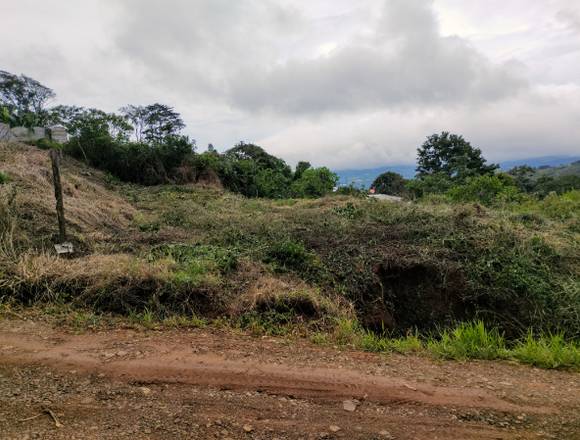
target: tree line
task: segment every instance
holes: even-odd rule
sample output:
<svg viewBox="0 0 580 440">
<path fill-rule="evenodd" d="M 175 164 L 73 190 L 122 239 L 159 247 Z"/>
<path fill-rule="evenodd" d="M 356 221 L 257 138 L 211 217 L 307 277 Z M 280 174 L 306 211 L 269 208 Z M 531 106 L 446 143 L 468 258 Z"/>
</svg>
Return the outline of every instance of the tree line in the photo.
<svg viewBox="0 0 580 440">
<path fill-rule="evenodd" d="M 333 191 L 339 178 L 327 168 L 314 168 L 307 162 L 299 162 L 294 170 L 281 159 L 271 155 L 257 145 L 242 142 L 221 154 L 210 144 L 207 152 L 197 153 L 197 142 L 182 133 L 186 126 L 180 114 L 170 106 L 158 103 L 147 105 L 127 105 L 112 113 L 93 108 L 62 105 L 51 107 L 47 105 L 55 96 L 54 91 L 32 78 L 0 70 L 0 121 L 15 126 L 38 126 L 63 125 L 70 135 L 69 143 L 60 147 L 68 154 L 109 173 L 123 181 L 147 185 L 196 182 L 201 178 L 214 175 L 229 190 L 251 197 L 281 198 L 292 197 L 319 197 Z M 397 173 L 387 172 L 377 177 L 372 186 L 377 193 L 416 198 L 442 193 L 455 201 L 478 201 L 488 204 L 499 199 L 512 202 L 525 193 L 544 197 L 552 192 L 561 193 L 580 188 L 580 175 L 535 177 L 535 170 L 529 167 L 517 167 L 505 173 L 500 172 L 497 165 L 487 163 L 480 149 L 474 147 L 460 135 L 445 132 L 431 135 L 417 150 L 417 172 L 414 179 L 407 180 Z M 344 194 L 365 192 L 351 187 L 338 189 Z M 41 147 L 56 147 L 43 140 L 37 144 Z"/>
<path fill-rule="evenodd" d="M 480 149 L 474 147 L 460 135 L 445 132 L 430 136 L 417 151 L 417 166 L 415 178 L 408 180 L 398 173 L 386 172 L 376 178 L 372 186 L 377 193 L 414 198 L 419 198 L 431 195 L 444 195 L 455 201 L 472 201 L 490 204 L 496 201 L 518 201 L 523 194 L 529 194 L 542 198 L 552 193 L 561 194 L 580 188 L 580 176 L 574 175 L 534 177 L 538 171 L 528 166 L 516 167 L 504 173 L 499 171 L 499 166 L 495 164 L 488 164 Z"/>
<path fill-rule="evenodd" d="M 44 148 L 61 147 L 65 153 L 107 172 L 123 181 L 147 185 L 196 182 L 202 176 L 214 174 L 227 189 L 251 197 L 283 198 L 288 197 L 319 197 L 331 192 L 338 182 L 338 177 L 327 168 L 313 168 L 308 162 L 300 162 L 294 170 L 281 159 L 269 154 L 262 148 L 254 144 L 241 142 L 224 153 L 219 153 L 210 145 L 207 152 L 198 154 L 195 141 L 182 133 L 186 126 L 180 114 L 170 106 L 158 103 L 147 105 L 127 105 L 115 112 L 106 112 L 98 109 L 64 105 L 48 107 L 48 103 L 56 96 L 53 90 L 27 76 L 0 71 L 0 121 L 10 125 L 27 127 L 61 125 L 66 128 L 71 138 L 63 147 L 42 139 L 37 146 Z"/>
</svg>

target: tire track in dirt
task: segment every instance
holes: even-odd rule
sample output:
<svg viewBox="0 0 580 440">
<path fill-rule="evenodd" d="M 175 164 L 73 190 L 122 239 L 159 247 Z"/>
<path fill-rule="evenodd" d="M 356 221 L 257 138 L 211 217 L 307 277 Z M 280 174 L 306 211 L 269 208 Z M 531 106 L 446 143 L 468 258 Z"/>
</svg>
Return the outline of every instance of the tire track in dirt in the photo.
<svg viewBox="0 0 580 440">
<path fill-rule="evenodd" d="M 176 345 L 168 346 L 168 342 L 161 338 L 134 345 L 130 351 L 149 354 L 139 358 L 131 358 L 131 352 L 124 353 L 126 358 L 117 360 L 110 356 L 109 339 L 106 335 L 90 334 L 77 336 L 60 334 L 58 339 L 45 340 L 41 337 L 0 332 L 1 345 L 10 349 L 0 351 L 0 363 L 6 365 L 41 365 L 63 370 L 76 370 L 91 374 L 102 374 L 132 383 L 153 384 L 183 384 L 212 387 L 222 390 L 247 390 L 301 398 L 331 400 L 356 399 L 388 404 L 411 404 L 487 409 L 496 411 L 547 414 L 556 412 L 556 408 L 515 404 L 499 398 L 486 390 L 470 388 L 444 387 L 406 381 L 390 377 L 366 375 L 356 371 L 334 368 L 302 368 L 241 360 L 230 360 L 211 354 L 202 355 L 193 353 L 190 346 Z"/>
</svg>

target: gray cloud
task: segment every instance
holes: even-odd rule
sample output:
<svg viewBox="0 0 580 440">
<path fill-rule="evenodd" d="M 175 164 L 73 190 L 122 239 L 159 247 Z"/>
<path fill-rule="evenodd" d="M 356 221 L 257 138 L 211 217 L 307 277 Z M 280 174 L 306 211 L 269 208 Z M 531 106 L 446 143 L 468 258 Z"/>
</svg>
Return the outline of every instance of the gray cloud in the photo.
<svg viewBox="0 0 580 440">
<path fill-rule="evenodd" d="M 462 39 L 457 37 L 441 37 L 431 4 L 422 0 L 386 0 L 379 20 L 375 20 L 365 34 L 323 55 L 292 57 L 293 43 L 307 27 L 306 19 L 296 11 L 270 2 L 243 0 L 233 3 L 224 1 L 183 3 L 175 0 L 164 2 L 130 0 L 124 3 L 132 12 L 123 25 L 117 40 L 119 47 L 148 70 L 153 78 L 163 81 L 178 81 L 179 85 L 192 91 L 204 93 L 242 110 L 256 111 L 260 110 L 296 114 L 351 111 L 361 109 L 436 103 L 458 103 L 501 99 L 519 91 L 527 85 L 515 63 L 493 64 Z M 311 54 L 316 53 L 317 35 L 312 35 Z"/>
<path fill-rule="evenodd" d="M 188 126 L 187 132 L 203 146 L 210 142 L 224 150 L 240 140 L 257 142 L 290 162 L 306 159 L 316 164 L 341 168 L 413 162 L 416 149 L 427 135 L 444 129 L 462 133 L 494 160 L 524 156 L 578 153 L 580 128 L 580 33 L 575 25 L 580 9 L 576 0 L 554 0 L 531 3 L 527 0 L 469 0 L 312 0 L 302 3 L 292 0 L 94 0 L 72 1 L 20 0 L 2 8 L 0 39 L 11 43 L 0 45 L 0 69 L 25 73 L 56 89 L 58 103 L 95 106 L 111 112 L 126 104 L 168 103 L 181 112 Z"/>
</svg>

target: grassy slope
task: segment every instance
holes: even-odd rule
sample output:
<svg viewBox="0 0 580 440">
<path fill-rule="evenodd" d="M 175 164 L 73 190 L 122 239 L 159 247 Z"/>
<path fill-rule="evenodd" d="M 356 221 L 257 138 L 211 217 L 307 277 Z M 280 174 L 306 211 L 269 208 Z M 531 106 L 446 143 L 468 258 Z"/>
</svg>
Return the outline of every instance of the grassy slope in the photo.
<svg viewBox="0 0 580 440">
<path fill-rule="evenodd" d="M 332 197 L 316 200 L 251 200 L 216 189 L 185 186 L 139 187 L 114 183 L 101 173 L 68 159 L 64 163 L 66 207 L 71 232 L 81 256 L 71 261 L 50 256 L 50 242 L 56 228 L 46 152 L 23 146 L 1 145 L 0 169 L 9 175 L 12 183 L 1 187 L 5 197 L 11 187 L 16 189 L 15 203 L 9 210 L 17 229 L 2 241 L 16 243 L 14 251 L 4 251 L 0 295 L 22 301 L 48 300 L 71 303 L 103 311 L 170 316 L 176 314 L 235 317 L 247 323 L 265 322 L 272 327 L 306 321 L 318 328 L 328 327 L 337 318 L 351 318 L 356 314 L 365 328 L 403 332 L 415 327 L 424 330 L 478 317 L 516 337 L 528 331 L 566 330 L 570 338 L 580 335 L 580 267 L 578 198 L 555 199 L 493 209 L 472 205 L 451 205 L 437 201 L 401 205 L 344 197 Z"/>
</svg>

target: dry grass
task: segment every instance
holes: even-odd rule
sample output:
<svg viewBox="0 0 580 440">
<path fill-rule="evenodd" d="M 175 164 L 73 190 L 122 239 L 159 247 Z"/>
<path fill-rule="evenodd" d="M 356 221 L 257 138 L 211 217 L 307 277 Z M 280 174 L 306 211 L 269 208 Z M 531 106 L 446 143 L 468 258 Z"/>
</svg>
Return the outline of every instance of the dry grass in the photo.
<svg viewBox="0 0 580 440">
<path fill-rule="evenodd" d="M 57 229 L 54 196 L 50 161 L 47 152 L 36 148 L 14 143 L 0 143 L 0 160 L 3 169 L 8 171 L 16 191 L 15 204 L 20 214 L 18 224 L 19 229 L 24 232 L 17 237 L 21 240 L 32 240 L 28 245 L 48 241 Z M 66 218 L 70 232 L 90 237 L 92 234 L 111 235 L 129 227 L 136 214 L 135 208 L 122 197 L 108 188 L 104 174 L 96 170 L 87 168 L 77 161 L 66 157 L 62 163 L 62 176 Z"/>
<path fill-rule="evenodd" d="M 104 294 L 108 296 L 123 295 L 137 288 L 145 283 L 149 284 L 149 289 L 154 292 L 154 287 L 163 285 L 170 277 L 170 267 L 164 262 L 149 263 L 127 254 L 103 255 L 94 255 L 71 260 L 60 258 L 46 253 L 40 254 L 26 252 L 10 265 L 10 280 L 5 280 L 3 287 L 7 290 L 23 293 L 28 301 L 57 301 L 68 299 L 81 303 L 98 301 L 98 297 Z"/>
<path fill-rule="evenodd" d="M 329 318 L 353 315 L 352 307 L 346 301 L 337 299 L 333 301 L 321 294 L 320 290 L 309 285 L 301 280 L 290 277 L 276 277 L 264 273 L 254 281 L 254 283 L 233 302 L 230 309 L 230 315 L 239 316 L 245 313 L 275 311 L 282 313 L 291 313 L 308 318 L 319 319 L 325 317 Z"/>
</svg>

